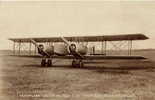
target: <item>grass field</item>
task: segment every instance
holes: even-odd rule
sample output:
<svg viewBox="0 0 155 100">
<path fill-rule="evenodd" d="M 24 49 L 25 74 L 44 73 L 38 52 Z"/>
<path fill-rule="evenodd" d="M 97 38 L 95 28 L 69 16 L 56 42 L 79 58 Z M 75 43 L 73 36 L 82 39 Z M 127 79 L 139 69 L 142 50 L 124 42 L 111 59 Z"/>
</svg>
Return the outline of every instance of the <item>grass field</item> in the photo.
<svg viewBox="0 0 155 100">
<path fill-rule="evenodd" d="M 85 68 L 71 68 L 71 60 L 62 60 L 54 59 L 54 67 L 41 67 L 40 64 L 41 58 L 25 58 L 9 56 L 7 55 L 11 52 L 7 51 L 1 51 L 0 58 L 0 79 L 1 77 L 0 86 L 0 100 L 151 100 L 155 99 L 155 71 L 154 67 L 155 63 L 155 50 L 141 50 L 137 51 L 134 51 L 134 54 L 144 56 L 148 58 L 144 60 L 104 60 L 97 63 L 89 64 L 85 64 Z"/>
</svg>

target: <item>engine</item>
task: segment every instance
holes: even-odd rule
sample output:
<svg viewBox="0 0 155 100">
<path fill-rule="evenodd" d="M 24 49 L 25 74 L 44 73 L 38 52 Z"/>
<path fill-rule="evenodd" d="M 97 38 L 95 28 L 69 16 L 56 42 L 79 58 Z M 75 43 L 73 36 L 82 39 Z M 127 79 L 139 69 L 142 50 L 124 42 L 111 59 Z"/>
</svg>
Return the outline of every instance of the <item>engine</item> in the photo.
<svg viewBox="0 0 155 100">
<path fill-rule="evenodd" d="M 46 53 L 47 53 L 48 55 L 53 55 L 54 54 L 54 46 L 46 46 L 45 48 L 44 45 L 41 44 L 39 45 L 38 52 L 40 54 L 44 56 L 46 56 Z M 44 52 L 44 51 L 46 51 Z M 45 53 L 45 52 L 47 52 Z"/>
<path fill-rule="evenodd" d="M 46 46 L 45 51 L 47 53 L 50 55 L 54 55 L 54 46 Z"/>
<path fill-rule="evenodd" d="M 87 46 L 82 45 L 80 44 L 76 44 L 76 51 L 82 55 L 85 55 L 86 54 L 88 49 Z"/>
<path fill-rule="evenodd" d="M 71 54 L 71 52 L 75 52 L 75 51 L 81 54 L 81 55 L 85 55 L 87 52 L 87 46 L 85 46 L 81 44 L 73 44 L 75 43 L 71 44 L 68 48 L 68 50 Z"/>
</svg>

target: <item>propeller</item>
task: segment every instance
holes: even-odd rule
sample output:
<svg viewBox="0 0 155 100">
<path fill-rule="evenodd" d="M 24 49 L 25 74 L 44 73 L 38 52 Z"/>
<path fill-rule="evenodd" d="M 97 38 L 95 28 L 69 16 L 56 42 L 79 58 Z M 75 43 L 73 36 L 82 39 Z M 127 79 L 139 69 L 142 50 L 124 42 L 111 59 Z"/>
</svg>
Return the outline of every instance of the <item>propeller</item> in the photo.
<svg viewBox="0 0 155 100">
<path fill-rule="evenodd" d="M 66 43 L 69 47 L 70 43 L 66 38 L 62 37 L 61 38 L 65 44 Z"/>
<path fill-rule="evenodd" d="M 50 55 L 45 51 L 44 50 L 44 46 L 40 44 L 39 46 L 36 41 L 32 39 L 29 40 L 38 48 L 39 55 L 40 53 L 41 55 L 50 57 Z"/>
<path fill-rule="evenodd" d="M 61 36 L 62 41 L 69 46 L 70 53 L 75 57 L 78 58 L 83 59 L 83 56 L 79 53 L 76 51 L 76 45 L 74 43 L 70 43 L 66 38 L 62 37 Z"/>
</svg>

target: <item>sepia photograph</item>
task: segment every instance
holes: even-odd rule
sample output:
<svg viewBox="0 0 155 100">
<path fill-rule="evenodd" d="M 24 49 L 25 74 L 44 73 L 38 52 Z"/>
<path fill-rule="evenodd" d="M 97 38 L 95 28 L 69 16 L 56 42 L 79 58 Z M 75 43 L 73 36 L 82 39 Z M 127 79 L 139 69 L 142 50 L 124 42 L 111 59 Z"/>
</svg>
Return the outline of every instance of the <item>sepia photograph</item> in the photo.
<svg viewBox="0 0 155 100">
<path fill-rule="evenodd" d="M 112 1 L 104 0 L 100 1 L 92 0 L 73 0 L 75 1 L 59 0 L 48 1 L 38 0 L 19 1 L 13 0 L 2 0 L 0 3 L 0 76 L 0 100 L 154 100 L 155 98 L 155 21 L 155 1 L 135 0 L 130 1 L 128 0 L 116 0 Z"/>
</svg>

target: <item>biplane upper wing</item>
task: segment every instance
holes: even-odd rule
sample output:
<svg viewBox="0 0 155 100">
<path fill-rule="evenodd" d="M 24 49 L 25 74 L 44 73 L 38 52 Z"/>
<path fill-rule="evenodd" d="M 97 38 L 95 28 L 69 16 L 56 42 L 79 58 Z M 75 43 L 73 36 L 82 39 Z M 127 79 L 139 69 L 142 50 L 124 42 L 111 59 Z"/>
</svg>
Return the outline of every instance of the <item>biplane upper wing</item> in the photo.
<svg viewBox="0 0 155 100">
<path fill-rule="evenodd" d="M 114 41 L 129 40 L 145 40 L 149 38 L 143 34 L 126 34 L 124 35 L 111 35 L 95 36 L 83 36 L 67 37 L 63 37 L 69 41 L 78 42 L 92 42 L 107 41 Z M 37 38 L 10 38 L 9 40 L 16 42 L 31 42 L 31 39 L 32 39 L 37 42 L 62 42 L 64 41 L 60 38 L 62 37 L 45 37 L 41 38 L 37 37 Z"/>
</svg>

